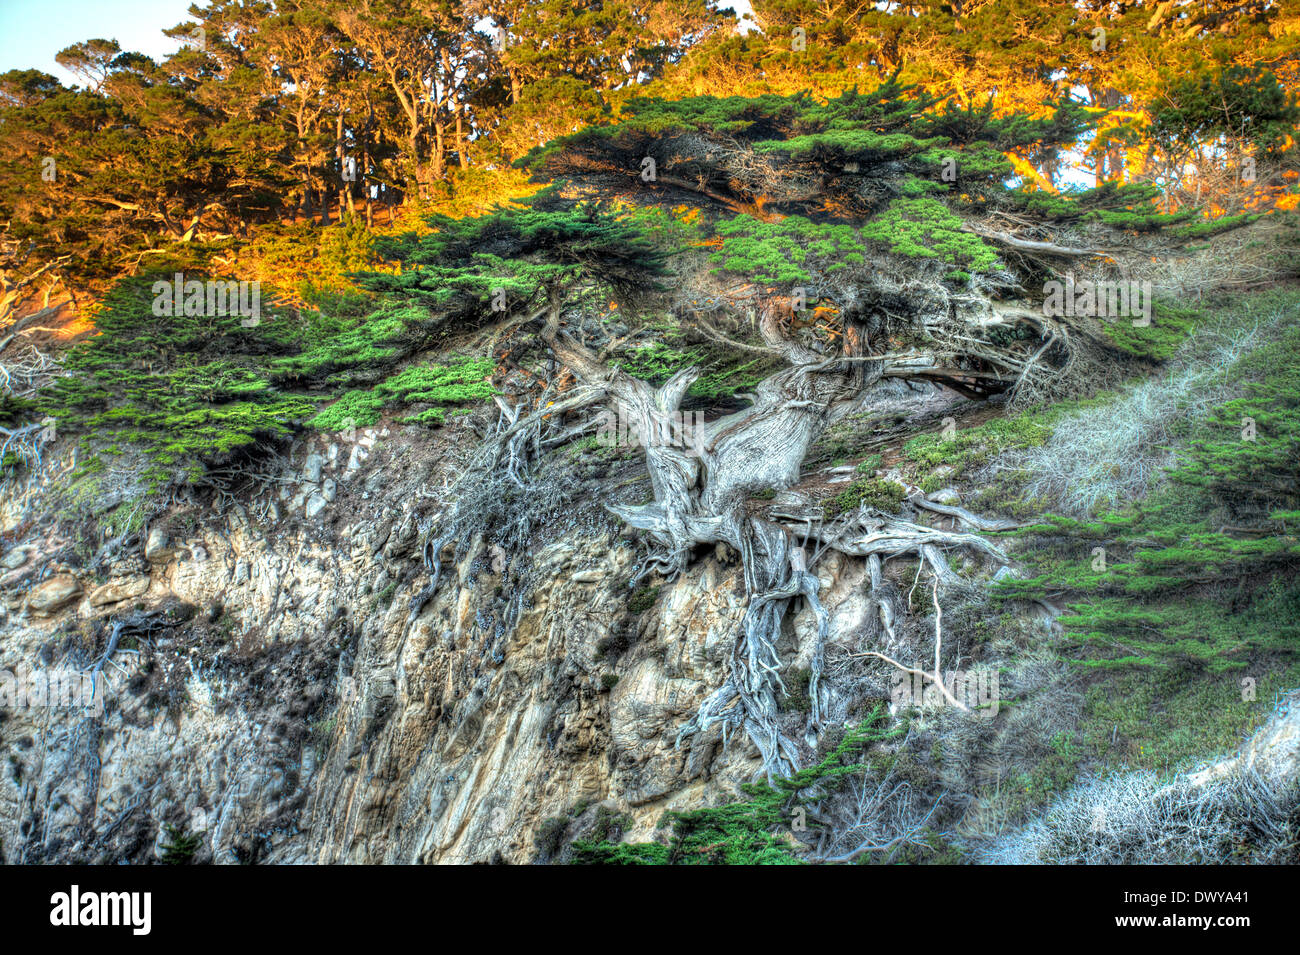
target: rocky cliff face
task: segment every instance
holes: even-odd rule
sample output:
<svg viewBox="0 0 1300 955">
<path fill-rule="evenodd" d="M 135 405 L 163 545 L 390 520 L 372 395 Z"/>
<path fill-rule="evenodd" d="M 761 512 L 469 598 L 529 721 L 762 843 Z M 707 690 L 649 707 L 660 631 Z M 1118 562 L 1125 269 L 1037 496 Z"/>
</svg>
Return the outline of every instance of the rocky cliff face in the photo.
<svg viewBox="0 0 1300 955">
<path fill-rule="evenodd" d="M 732 794 L 758 770 L 757 754 L 743 736 L 723 743 L 717 730 L 676 748 L 676 733 L 721 678 L 744 604 L 740 565 L 722 549 L 702 555 L 684 577 L 635 603 L 627 590 L 634 550 L 592 500 L 582 504 L 528 556 L 530 582 L 511 628 L 501 556 L 479 542 L 413 619 L 407 609 L 430 578 L 420 559 L 420 528 L 429 502 L 420 492 L 445 478 L 443 461 L 395 435 L 369 430 L 352 445 L 318 440 L 296 447 L 271 488 L 214 510 L 177 507 L 140 534 L 144 547 L 115 558 L 97 576 L 70 559 L 60 540 L 30 533 L 6 557 L 8 606 L 0 648 L 0 668 L 99 672 L 94 693 L 103 715 L 77 707 L 10 708 L 0 726 L 7 761 L 0 784 L 0 842 L 6 862 L 149 860 L 175 852 L 177 838 L 200 837 L 194 858 L 225 862 L 524 862 L 536 857 L 536 835 L 547 819 L 573 813 L 575 832 L 603 806 L 631 836 L 649 836 L 666 808 L 693 808 Z M 832 614 L 831 643 L 852 641 L 867 609 L 858 587 L 864 570 L 842 561 L 823 564 L 823 599 Z M 817 625 L 807 609 L 794 614 L 780 651 L 798 667 L 812 651 Z M 108 659 L 115 624 L 128 621 Z M 832 715 L 848 721 L 847 699 Z"/>
<path fill-rule="evenodd" d="M 636 544 L 602 506 L 623 475 L 572 470 L 567 503 L 554 509 L 529 551 L 510 555 L 477 535 L 457 560 L 453 546 L 425 553 L 439 489 L 458 471 L 454 428 L 438 443 L 421 431 L 379 428 L 346 439 L 302 438 L 260 478 L 215 499 L 178 501 L 125 542 L 91 555 L 71 544 L 41 507 L 47 485 L 8 492 L 0 674 L 12 699 L 43 672 L 76 676 L 88 706 L 20 705 L 0 709 L 0 852 L 5 862 L 445 863 L 549 861 L 567 839 L 615 833 L 635 842 L 653 839 L 666 811 L 727 803 L 763 771 L 758 749 L 739 731 L 724 741 L 719 726 L 677 742 L 679 731 L 724 680 L 747 603 L 741 562 L 723 545 L 698 551 L 677 581 L 633 592 Z M 800 746 L 807 766 L 870 707 L 891 697 L 888 668 L 863 669 L 864 649 L 922 660 L 934 630 L 899 630 L 899 646 L 881 644 L 872 592 L 916 590 L 912 562 L 886 563 L 874 588 L 868 561 L 830 552 L 815 564 L 821 604 L 829 614 L 819 734 L 798 698 L 818 645 L 818 615 L 800 599 L 780 630 L 777 656 L 787 664 L 781 732 Z M 980 837 L 981 803 L 962 796 L 999 752 L 1038 747 L 1073 718 L 1071 697 L 1056 690 L 1060 665 L 1036 666 L 1033 653 L 1003 675 L 1002 696 L 1039 687 L 1044 702 L 1010 708 L 999 721 L 965 717 L 944 706 L 912 723 L 905 777 L 880 785 L 896 798 L 871 812 L 916 811 L 898 830 L 914 832 L 933 810 L 905 799 L 912 787 L 942 787 L 946 827 Z M 1294 706 L 1264 728 L 1242 757 L 1189 779 L 1193 787 L 1258 763 L 1281 792 L 1298 774 Z M 1032 608 L 999 618 L 1003 639 L 1029 648 L 1053 632 L 1052 614 Z M 977 625 L 950 602 L 956 653 Z M 67 465 L 51 459 L 46 481 L 58 480 Z"/>
</svg>

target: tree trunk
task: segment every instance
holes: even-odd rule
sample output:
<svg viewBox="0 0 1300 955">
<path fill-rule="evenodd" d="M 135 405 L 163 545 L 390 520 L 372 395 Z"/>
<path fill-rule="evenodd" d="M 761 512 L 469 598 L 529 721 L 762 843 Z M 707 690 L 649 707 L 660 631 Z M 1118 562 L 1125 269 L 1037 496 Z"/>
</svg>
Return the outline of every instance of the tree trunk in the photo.
<svg viewBox="0 0 1300 955">
<path fill-rule="evenodd" d="M 724 542 L 741 555 L 750 602 L 733 648 L 730 675 L 679 734 L 678 743 L 720 723 L 725 737 L 728 728 L 743 727 L 759 749 L 767 776 L 791 774 L 799 766 L 798 747 L 777 728 L 779 694 L 785 693 L 776 649 L 782 621 L 793 597 L 803 595 L 818 615 L 823 640 L 829 623 L 817 599 L 818 582 L 782 525 L 746 515 L 743 503 L 749 492 L 796 484 L 809 447 L 835 417 L 835 407 L 845 409 L 866 383 L 880 379 L 882 369 L 874 363 L 835 364 L 781 337 L 777 318 L 781 304 L 771 300 L 760 304 L 760 329 L 766 342 L 792 364 L 757 385 L 755 406 L 708 424 L 687 449 L 679 446 L 678 404 L 698 374 L 691 368 L 677 374 L 659 389 L 606 366 L 583 345 L 554 333 L 553 323 L 544 334 L 560 359 L 583 381 L 607 388 L 621 412 L 637 422 L 644 441 L 654 496 L 653 503 L 638 506 L 612 505 L 608 508 L 631 526 L 645 531 L 663 550 L 649 558 L 636 580 L 655 570 L 670 579 L 686 569 L 694 545 Z M 813 677 L 813 723 L 820 723 L 820 704 L 816 699 L 816 681 L 820 675 L 820 653 Z"/>
<path fill-rule="evenodd" d="M 339 172 L 339 188 L 338 195 L 339 213 L 341 218 L 345 204 L 351 212 L 351 184 L 346 178 L 346 161 L 344 135 L 344 116 L 341 109 L 336 120 L 336 155 Z"/>
</svg>

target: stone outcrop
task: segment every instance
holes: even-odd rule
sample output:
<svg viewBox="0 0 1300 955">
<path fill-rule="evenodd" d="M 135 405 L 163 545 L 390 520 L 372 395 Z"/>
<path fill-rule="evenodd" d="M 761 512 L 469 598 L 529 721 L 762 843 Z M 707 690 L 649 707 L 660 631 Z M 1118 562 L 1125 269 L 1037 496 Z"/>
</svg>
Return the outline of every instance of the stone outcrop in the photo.
<svg viewBox="0 0 1300 955">
<path fill-rule="evenodd" d="M 422 482 L 438 480 L 439 463 L 383 471 L 403 449 L 392 441 L 356 469 L 351 451 L 312 450 L 299 478 L 316 478 L 318 506 L 277 513 L 278 496 L 247 501 L 193 529 L 156 522 L 144 541 L 147 573 L 117 573 L 104 583 L 62 574 L 34 587 L 26 602 L 33 614 L 11 618 L 0 646 L 0 669 L 31 665 L 45 646 L 54 665 L 87 669 L 104 649 L 112 623 L 137 606 L 192 606 L 194 620 L 125 647 L 103 668 L 103 716 L 75 709 L 19 709 L 0 728 L 14 760 L 0 790 L 0 843 L 6 862 L 147 860 L 164 851 L 166 824 L 203 835 L 198 858 L 222 862 L 529 862 L 539 826 L 578 803 L 601 802 L 626 813 L 632 838 L 649 836 L 665 809 L 699 806 L 752 780 L 760 763 L 742 734 L 723 747 L 717 732 L 676 749 L 676 732 L 720 679 L 744 602 L 739 564 L 708 555 L 639 615 L 628 608 L 633 550 L 593 503 L 591 530 L 556 529 L 530 557 L 530 587 L 515 629 L 507 631 L 502 555 L 482 544 L 448 572 L 453 576 L 411 621 L 409 602 L 429 581 L 418 555 Z M 823 581 L 841 639 L 859 622 L 850 574 Z M 816 624 L 805 611 L 796 615 L 785 652 L 795 659 L 811 652 Z"/>
<path fill-rule="evenodd" d="M 45 614 L 56 612 L 74 601 L 81 595 L 82 589 L 80 582 L 73 576 L 61 573 L 33 587 L 28 596 L 27 605 L 34 612 Z"/>
<path fill-rule="evenodd" d="M 547 528 L 527 555 L 522 593 L 501 547 L 478 539 L 458 563 L 444 553 L 443 584 L 412 618 L 409 608 L 431 579 L 420 553 L 431 504 L 422 489 L 441 485 L 454 466 L 397 435 L 376 442 L 373 432 L 365 445 L 299 444 L 281 481 L 212 515 L 164 514 L 145 533 L 140 555 L 120 554 L 105 575 L 50 564 L 50 547 L 33 547 L 0 635 L 0 672 L 43 666 L 97 674 L 95 707 L 14 707 L 0 724 L 0 747 L 10 754 L 0 785 L 0 854 L 6 863 L 151 861 L 167 854 L 169 833 L 200 835 L 195 861 L 333 863 L 530 862 L 548 822 L 596 804 L 621 814 L 628 839 L 650 839 L 667 810 L 694 808 L 733 798 L 762 768 L 757 751 L 742 732 L 724 742 L 717 726 L 677 745 L 678 731 L 722 681 L 746 601 L 740 563 L 722 546 L 697 554 L 685 574 L 661 588 L 650 606 L 630 607 L 634 548 L 619 525 L 590 500 Z M 821 602 L 829 614 L 828 657 L 854 654 L 873 615 L 866 562 L 832 554 L 817 563 Z M 1239 758 L 1284 774 L 1297 774 L 1297 731 L 1293 715 Z M 808 667 L 817 641 L 815 613 L 800 604 L 781 631 L 779 652 L 794 673 Z M 871 699 L 888 700 L 890 687 L 858 680 L 848 696 L 829 691 L 822 705 L 827 728 L 850 724 Z M 782 731 L 814 753 L 805 713 L 793 708 Z M 164 622 L 112 640 L 113 629 L 140 612 Z M 902 592 L 913 583 L 905 568 L 885 566 Z"/>
</svg>

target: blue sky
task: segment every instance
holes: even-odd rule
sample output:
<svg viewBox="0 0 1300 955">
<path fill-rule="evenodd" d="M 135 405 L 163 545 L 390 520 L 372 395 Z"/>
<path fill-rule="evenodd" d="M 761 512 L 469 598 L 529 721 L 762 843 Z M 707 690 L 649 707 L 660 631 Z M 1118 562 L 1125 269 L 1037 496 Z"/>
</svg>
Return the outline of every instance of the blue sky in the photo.
<svg viewBox="0 0 1300 955">
<path fill-rule="evenodd" d="M 138 51 L 157 59 L 180 48 L 178 42 L 164 36 L 161 30 L 189 19 L 186 12 L 193 0 L 0 0 L 0 72 L 15 69 L 37 68 L 54 75 L 67 84 L 77 83 L 76 79 L 56 64 L 54 55 L 73 43 L 92 38 L 116 39 L 124 50 Z"/>
</svg>

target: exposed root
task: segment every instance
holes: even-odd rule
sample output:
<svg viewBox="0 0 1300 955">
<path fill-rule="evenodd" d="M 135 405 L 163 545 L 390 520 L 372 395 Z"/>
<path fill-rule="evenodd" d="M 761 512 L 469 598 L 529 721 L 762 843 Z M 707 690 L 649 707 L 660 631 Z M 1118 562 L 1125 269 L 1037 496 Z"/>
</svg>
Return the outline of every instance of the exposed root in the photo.
<svg viewBox="0 0 1300 955">
<path fill-rule="evenodd" d="M 779 700 L 786 691 L 778 649 L 782 623 L 795 597 L 804 597 L 818 622 L 811 664 L 809 734 L 821 730 L 827 701 L 822 680 L 830 616 L 818 598 L 819 582 L 798 539 L 818 541 L 817 558 L 828 549 L 869 560 L 877 597 L 881 560 L 909 554 L 932 572 L 936 607 L 940 590 L 967 586 L 949 567 L 945 552 L 962 548 L 1006 565 L 1006 554 L 977 534 L 934 529 L 864 508 L 832 524 L 807 514 L 761 519 L 747 515 L 742 502 L 755 490 L 796 484 L 808 448 L 831 422 L 855 408 L 867 389 L 883 378 L 893 360 L 908 366 L 913 357 L 868 356 L 865 335 L 845 336 L 856 343 L 835 360 L 784 335 L 780 302 L 760 300 L 754 320 L 767 348 L 790 363 L 755 386 L 751 407 L 706 424 L 690 443 L 683 441 L 677 409 L 698 372 L 684 368 L 658 388 L 608 365 L 604 357 L 558 329 L 559 312 L 550 312 L 541 334 L 556 356 L 582 384 L 556 401 L 548 388 L 529 412 L 500 400 L 497 430 L 482 443 L 455 483 L 436 496 L 449 503 L 425 531 L 424 558 L 431 582 L 411 601 L 409 619 L 413 621 L 438 587 L 446 547 L 458 561 L 498 522 L 495 542 L 517 554 L 530 542 L 534 513 L 545 490 L 530 480 L 543 448 L 587 429 L 561 426 L 562 413 L 608 401 L 640 427 L 654 499 L 645 505 L 606 505 L 606 509 L 646 537 L 651 549 L 633 576 L 632 586 L 653 573 L 671 581 L 687 569 L 695 546 L 724 543 L 740 554 L 749 601 L 732 646 L 727 677 L 676 735 L 678 747 L 714 726 L 720 727 L 724 747 L 731 732 L 741 727 L 760 753 L 760 774 L 788 776 L 800 768 L 800 747 L 782 731 Z M 1004 522 L 987 521 L 958 508 L 936 505 L 927 509 L 956 518 L 978 530 L 1004 529 Z M 894 608 L 882 598 L 876 607 L 890 646 L 895 645 Z M 701 758 L 692 744 L 691 765 Z M 511 500 L 524 504 L 503 508 Z"/>
<path fill-rule="evenodd" d="M 778 697 L 785 691 L 777 645 L 784 617 L 794 597 L 804 596 L 818 619 L 818 635 L 810 670 L 811 732 L 820 728 L 823 710 L 822 668 L 829 618 L 817 595 L 819 584 L 795 538 L 820 541 L 818 556 L 827 549 L 875 560 L 874 577 L 879 580 L 879 559 L 909 555 L 918 558 L 933 574 L 936 605 L 940 589 L 966 587 L 949 566 L 944 552 L 963 548 L 1005 565 L 1006 554 L 977 534 L 937 530 L 864 508 L 831 525 L 811 514 L 774 514 L 775 521 L 748 517 L 740 503 L 751 490 L 796 484 L 808 447 L 836 417 L 856 405 L 865 390 L 884 376 L 886 361 L 849 353 L 835 361 L 783 337 L 778 307 L 769 301 L 761 305 L 756 322 L 766 344 L 792 364 L 755 386 L 752 407 L 705 425 L 703 437 L 689 449 L 673 445 L 676 410 L 697 373 L 687 368 L 658 388 L 611 368 L 585 345 L 550 332 L 549 340 L 558 357 L 588 386 L 601 389 L 626 413 L 643 423 L 654 501 L 640 506 L 611 505 L 607 508 L 631 527 L 644 531 L 653 548 L 633 581 L 655 572 L 670 580 L 685 570 L 695 545 L 725 543 L 740 554 L 749 602 L 732 648 L 729 674 L 677 734 L 677 746 L 715 725 L 721 727 L 724 747 L 730 731 L 742 727 L 758 750 L 767 777 L 792 774 L 800 765 L 799 747 L 780 731 Z M 963 510 L 935 505 L 978 529 L 1003 529 L 1004 523 L 981 519 Z M 883 600 L 876 605 L 891 643 L 895 642 L 892 608 Z M 791 518 L 795 528 L 779 523 Z"/>
<path fill-rule="evenodd" d="M 954 517 L 975 530 L 989 532 L 996 532 L 1016 529 L 1021 525 L 1013 521 L 984 518 L 958 506 L 940 504 L 927 499 L 921 494 L 915 494 L 908 499 L 915 506 L 942 515 Z"/>
<path fill-rule="evenodd" d="M 498 399 L 500 414 L 495 430 L 477 448 L 455 481 L 434 496 L 448 504 L 423 531 L 423 561 L 431 579 L 409 603 L 408 625 L 413 622 L 436 592 L 442 577 L 444 551 L 450 546 L 455 563 L 465 558 L 476 541 L 495 528 L 495 539 L 507 555 L 523 554 L 529 547 L 537 524 L 560 505 L 564 490 L 548 483 L 534 481 L 532 476 L 545 448 L 562 429 L 563 414 L 596 404 L 606 396 L 603 388 L 579 386 L 555 401 L 549 388 L 534 403 L 533 410 L 525 414 L 523 405 L 512 407 Z M 512 629 L 522 603 L 511 601 L 512 619 L 505 622 Z M 520 562 L 510 559 L 502 569 L 513 574 Z M 522 502 L 523 506 L 511 506 L 511 502 Z"/>
<path fill-rule="evenodd" d="M 786 534 L 778 526 L 755 520 L 751 531 L 761 553 L 746 564 L 746 585 L 751 587 L 765 577 L 784 578 L 767 589 L 751 594 L 742 624 L 732 649 L 730 673 L 724 683 L 703 702 L 694 717 L 679 730 L 676 745 L 716 724 L 722 724 L 724 745 L 727 727 L 742 726 L 760 751 L 763 772 L 771 779 L 774 774 L 791 775 L 800 765 L 797 746 L 779 730 L 778 694 L 787 692 L 780 674 L 782 664 L 775 647 L 791 598 L 804 596 L 818 619 L 818 634 L 810 668 L 809 692 L 812 703 L 810 726 L 820 728 L 822 717 L 820 683 L 824 660 L 824 647 L 829 629 L 829 615 L 818 599 L 819 580 L 807 570 L 803 549 L 790 547 Z"/>
<path fill-rule="evenodd" d="M 836 522 L 807 524 L 807 515 L 785 511 L 776 513 L 777 518 L 786 518 L 806 524 L 809 536 L 826 542 L 832 548 L 846 555 L 861 557 L 878 556 L 884 558 L 912 555 L 922 558 L 947 585 L 958 581 L 943 556 L 943 551 L 958 548 L 967 548 L 1006 566 L 1010 560 L 1004 552 L 986 539 L 975 534 L 937 530 L 883 514 L 873 509 L 864 507 Z M 1007 529 L 1004 523 L 984 519 L 965 512 L 972 523 L 985 525 L 984 529 Z M 956 509 L 944 508 L 943 514 Z"/>
<path fill-rule="evenodd" d="M 166 631 L 174 625 L 174 621 L 168 618 L 164 612 L 151 611 L 149 612 L 137 612 L 114 622 L 105 650 L 94 662 L 90 669 L 92 680 L 92 704 L 99 691 L 99 682 L 106 666 L 111 665 L 117 669 L 122 670 L 113 660 L 115 653 L 125 653 L 138 654 L 139 650 L 119 650 L 120 639 L 125 636 L 147 639 L 158 633 Z"/>
<path fill-rule="evenodd" d="M 919 669 L 905 666 L 885 654 L 875 651 L 867 651 L 852 655 L 859 657 L 871 657 L 879 659 L 905 673 L 930 680 L 940 691 L 949 704 L 961 710 L 969 712 L 969 707 L 955 697 L 945 684 L 943 677 L 941 661 L 942 651 L 942 609 L 938 599 L 938 586 L 939 578 L 935 576 L 932 597 L 935 613 L 934 673 L 928 673 Z"/>
</svg>

